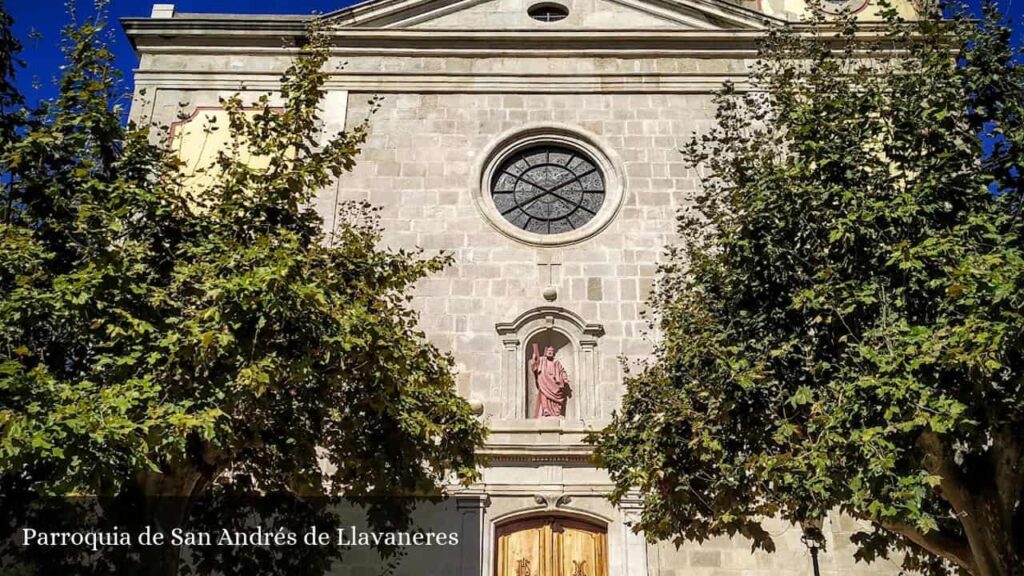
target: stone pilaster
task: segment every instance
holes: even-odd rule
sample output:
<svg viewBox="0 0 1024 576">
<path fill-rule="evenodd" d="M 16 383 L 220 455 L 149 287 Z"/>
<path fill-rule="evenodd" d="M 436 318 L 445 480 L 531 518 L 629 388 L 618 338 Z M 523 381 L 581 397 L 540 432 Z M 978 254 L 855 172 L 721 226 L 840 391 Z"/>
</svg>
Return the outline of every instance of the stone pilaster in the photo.
<svg viewBox="0 0 1024 576">
<path fill-rule="evenodd" d="M 459 564 L 459 576 L 480 576 L 482 572 L 482 567 L 487 564 L 485 546 L 485 532 L 484 513 L 491 500 L 486 494 L 478 493 L 462 494 L 456 496 L 456 505 L 461 517 L 460 536 L 460 542 L 461 558 Z"/>
<path fill-rule="evenodd" d="M 624 571 L 623 576 L 648 576 L 647 544 L 643 533 L 636 533 L 632 530 L 632 526 L 639 521 L 642 508 L 642 504 L 638 496 L 631 496 L 626 498 L 619 504 L 622 520 L 622 528 L 624 532 L 625 546 Z"/>
</svg>

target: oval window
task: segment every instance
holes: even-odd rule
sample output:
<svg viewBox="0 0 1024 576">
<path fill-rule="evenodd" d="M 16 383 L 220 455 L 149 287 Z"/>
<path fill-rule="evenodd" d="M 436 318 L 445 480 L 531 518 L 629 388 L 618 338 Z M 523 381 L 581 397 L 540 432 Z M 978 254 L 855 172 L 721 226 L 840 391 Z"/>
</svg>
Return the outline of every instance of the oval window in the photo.
<svg viewBox="0 0 1024 576">
<path fill-rule="evenodd" d="M 543 22 L 555 22 L 565 19 L 569 13 L 568 8 L 560 4 L 548 2 L 535 4 L 528 9 L 528 15 L 534 19 Z"/>
</svg>

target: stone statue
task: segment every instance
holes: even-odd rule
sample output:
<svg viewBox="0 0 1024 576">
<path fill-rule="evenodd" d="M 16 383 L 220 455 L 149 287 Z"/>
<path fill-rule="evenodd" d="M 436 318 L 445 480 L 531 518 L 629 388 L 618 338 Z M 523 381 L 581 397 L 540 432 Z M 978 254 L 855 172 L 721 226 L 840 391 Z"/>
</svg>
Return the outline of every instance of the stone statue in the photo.
<svg viewBox="0 0 1024 576">
<path fill-rule="evenodd" d="M 532 357 L 530 361 L 530 368 L 535 376 L 535 381 L 538 391 L 535 417 L 564 417 L 566 400 L 570 393 L 569 383 L 567 374 L 561 363 L 555 359 L 555 349 L 551 346 L 544 347 L 544 356 L 540 356 L 538 344 L 534 343 Z"/>
</svg>

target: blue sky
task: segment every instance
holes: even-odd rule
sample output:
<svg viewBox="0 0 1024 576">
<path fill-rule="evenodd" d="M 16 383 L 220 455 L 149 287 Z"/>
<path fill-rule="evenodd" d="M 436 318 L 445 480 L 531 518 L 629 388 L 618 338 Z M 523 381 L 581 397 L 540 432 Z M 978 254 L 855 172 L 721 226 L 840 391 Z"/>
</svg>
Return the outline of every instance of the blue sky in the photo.
<svg viewBox="0 0 1024 576">
<path fill-rule="evenodd" d="M 24 44 L 22 58 L 28 65 L 17 77 L 17 84 L 31 103 L 54 95 L 53 80 L 62 62 L 59 46 L 60 28 L 70 20 L 62 0 L 1 0 L 15 19 L 15 32 Z M 178 12 L 193 12 L 307 14 L 334 10 L 353 4 L 358 0 L 160 0 L 165 3 L 174 3 Z M 149 16 L 154 0 L 110 0 L 108 8 L 113 24 L 113 47 L 119 67 L 129 81 L 137 60 L 116 20 L 128 16 Z M 1021 46 L 1024 35 L 1024 0 L 1000 0 L 1008 14 L 1015 18 L 1016 43 Z M 93 0 L 72 0 L 79 8 L 79 13 L 83 16 L 93 13 Z M 975 4 L 981 0 L 971 0 Z"/>
<path fill-rule="evenodd" d="M 59 70 L 62 60 L 58 42 L 61 28 L 70 21 L 64 0 L 1 0 L 15 20 L 14 31 L 23 44 L 22 58 L 27 64 L 17 78 L 17 84 L 29 101 L 52 97 L 55 92 L 52 80 Z M 326 12 L 354 4 L 359 0 L 109 0 L 107 9 L 113 25 L 113 47 L 119 67 L 130 82 L 132 69 L 137 65 L 137 59 L 117 21 L 121 17 L 147 17 L 155 3 L 173 3 L 178 12 L 205 12 L 263 14 L 310 14 L 316 12 Z M 81 17 L 94 14 L 94 0 L 73 0 Z"/>
</svg>

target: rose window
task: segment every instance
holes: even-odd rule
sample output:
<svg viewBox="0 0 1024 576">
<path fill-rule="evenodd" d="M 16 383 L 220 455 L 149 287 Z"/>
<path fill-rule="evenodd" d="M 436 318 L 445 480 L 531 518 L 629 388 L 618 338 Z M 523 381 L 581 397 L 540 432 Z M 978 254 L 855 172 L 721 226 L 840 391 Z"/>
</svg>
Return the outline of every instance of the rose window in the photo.
<svg viewBox="0 0 1024 576">
<path fill-rule="evenodd" d="M 494 174 L 491 192 L 494 204 L 501 216 L 520 229 L 541 234 L 557 234 L 578 229 L 595 217 L 605 201 L 605 179 L 596 163 L 580 151 L 557 145 L 539 145 L 522 150 L 506 159 Z"/>
</svg>

